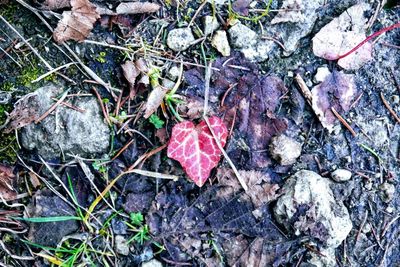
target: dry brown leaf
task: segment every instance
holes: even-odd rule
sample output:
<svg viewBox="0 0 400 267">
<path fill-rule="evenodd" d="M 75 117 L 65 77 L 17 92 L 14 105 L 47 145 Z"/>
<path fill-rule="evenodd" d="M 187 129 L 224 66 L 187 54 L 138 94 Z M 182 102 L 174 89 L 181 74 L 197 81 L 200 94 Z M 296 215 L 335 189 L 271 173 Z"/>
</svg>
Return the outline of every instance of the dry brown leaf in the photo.
<svg viewBox="0 0 400 267">
<path fill-rule="evenodd" d="M 16 129 L 18 129 L 30 124 L 39 118 L 38 104 L 37 99 L 37 94 L 27 94 L 17 102 L 15 104 L 13 111 L 9 114 L 10 123 L 4 131 L 6 134 Z"/>
<path fill-rule="evenodd" d="M 57 43 L 61 43 L 65 41 L 70 40 L 83 41 L 89 34 L 92 29 L 95 22 L 100 16 L 96 9 L 96 7 L 87 0 L 71 0 L 72 11 L 63 11 L 63 18 L 59 22 L 55 30 L 54 29 L 53 37 Z"/>
<path fill-rule="evenodd" d="M 163 101 L 164 98 L 169 89 L 159 85 L 155 87 L 154 87 L 152 91 L 149 95 L 145 106 L 145 110 L 144 117 L 148 118 L 156 111 Z"/>
<path fill-rule="evenodd" d="M 146 2 L 129 2 L 125 3 L 121 3 L 116 9 L 116 13 L 119 14 L 134 14 L 151 13 L 156 12 L 160 9 L 160 5 L 154 3 Z"/>
<path fill-rule="evenodd" d="M 136 94 L 135 88 L 136 78 L 139 76 L 140 72 L 133 61 L 126 61 L 125 63 L 121 65 L 125 79 L 129 82 L 130 88 L 130 98 L 132 99 Z"/>
<path fill-rule="evenodd" d="M 242 178 L 249 188 L 245 193 L 250 197 L 251 201 L 255 208 L 257 208 L 278 198 L 280 194 L 278 195 L 279 185 L 271 183 L 270 178 L 268 175 L 259 171 L 250 171 L 240 170 L 239 172 Z M 233 171 L 231 169 L 223 168 L 219 168 L 216 175 L 221 184 L 229 185 L 231 187 L 232 193 L 236 192 L 241 189 L 241 186 Z"/>
<path fill-rule="evenodd" d="M 45 0 L 42 5 L 41 7 L 44 9 L 52 10 L 56 10 L 69 7 L 71 6 L 71 0 Z"/>
<path fill-rule="evenodd" d="M 10 167 L 2 165 L 0 165 L 0 194 L 1 198 L 7 200 L 14 200 L 17 194 L 13 188 L 12 187 L 12 183 L 15 178 L 15 176 L 13 173 L 13 169 Z"/>
</svg>

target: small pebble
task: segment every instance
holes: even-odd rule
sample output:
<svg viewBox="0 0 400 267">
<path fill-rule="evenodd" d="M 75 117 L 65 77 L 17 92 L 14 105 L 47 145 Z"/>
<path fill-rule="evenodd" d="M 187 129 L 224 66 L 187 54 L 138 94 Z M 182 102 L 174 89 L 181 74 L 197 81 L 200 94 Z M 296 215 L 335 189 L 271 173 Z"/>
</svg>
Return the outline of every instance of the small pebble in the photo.
<svg viewBox="0 0 400 267">
<path fill-rule="evenodd" d="M 203 17 L 204 34 L 207 35 L 208 35 L 212 33 L 218 29 L 220 25 L 219 24 L 216 18 L 217 17 L 211 16 L 207 16 Z"/>
<path fill-rule="evenodd" d="M 123 255 L 127 256 L 129 253 L 129 246 L 127 240 L 121 235 L 116 235 L 115 238 L 115 248 L 117 253 Z"/>
<path fill-rule="evenodd" d="M 334 171 L 331 174 L 332 179 L 337 182 L 342 182 L 350 180 L 352 176 L 352 173 L 349 171 L 345 169 L 338 169 Z"/>
</svg>

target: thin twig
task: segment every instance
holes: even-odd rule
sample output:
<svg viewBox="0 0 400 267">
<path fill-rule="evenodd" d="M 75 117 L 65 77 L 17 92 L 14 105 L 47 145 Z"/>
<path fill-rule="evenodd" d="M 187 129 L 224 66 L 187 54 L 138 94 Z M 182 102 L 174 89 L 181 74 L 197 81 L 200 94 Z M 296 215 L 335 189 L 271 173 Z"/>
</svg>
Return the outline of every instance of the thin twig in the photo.
<svg viewBox="0 0 400 267">
<path fill-rule="evenodd" d="M 44 119 L 53 111 L 63 102 L 67 95 L 69 90 L 66 90 L 59 100 L 55 103 L 43 114 L 35 121 L 36 124 L 43 120 Z"/>
<path fill-rule="evenodd" d="M 367 220 L 369 213 L 367 209 L 366 212 L 366 213 L 363 220 L 361 224 L 358 232 L 356 236 L 356 238 L 354 246 L 356 246 L 356 245 L 358 241 L 363 228 Z"/>
<path fill-rule="evenodd" d="M 393 218 L 390 222 L 386 224 L 381 234 L 381 238 L 384 237 L 384 236 L 388 230 L 391 225 L 399 219 L 400 219 L 400 215 L 397 215 L 397 216 Z"/>
<path fill-rule="evenodd" d="M 391 114 L 396 120 L 399 124 L 400 123 L 400 119 L 395 112 L 391 107 L 387 101 L 386 100 L 382 92 L 381 91 L 380 95 L 383 102 L 385 106 Z"/>
<path fill-rule="evenodd" d="M 77 62 L 71 62 L 53 69 L 44 74 L 40 76 L 36 79 L 32 81 L 31 82 L 31 83 L 35 83 L 52 74 L 64 68 L 66 68 L 70 66 L 70 65 L 77 64 Z"/>
<path fill-rule="evenodd" d="M 53 70 L 53 68 L 38 52 L 35 48 L 31 46 L 29 42 L 15 29 L 9 22 L 0 15 L 0 19 L 16 34 L 22 39 L 22 40 L 32 51 L 45 65 L 49 70 Z"/>
<path fill-rule="evenodd" d="M 331 107 L 331 110 L 332 112 L 339 120 L 351 133 L 355 138 L 357 135 L 356 133 L 344 118 L 336 111 L 334 107 Z"/>
</svg>

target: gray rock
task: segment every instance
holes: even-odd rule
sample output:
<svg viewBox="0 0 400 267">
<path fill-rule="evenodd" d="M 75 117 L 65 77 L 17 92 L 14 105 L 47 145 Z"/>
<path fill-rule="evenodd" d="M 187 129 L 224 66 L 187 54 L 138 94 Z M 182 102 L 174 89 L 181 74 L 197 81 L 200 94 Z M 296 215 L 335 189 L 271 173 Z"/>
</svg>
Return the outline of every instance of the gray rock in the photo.
<svg viewBox="0 0 400 267">
<path fill-rule="evenodd" d="M 269 148 L 272 157 L 280 163 L 278 164 L 285 165 L 295 164 L 297 158 L 301 155 L 301 151 L 302 147 L 300 143 L 291 138 L 286 136 L 287 135 L 281 134 L 283 135 L 276 136 L 272 138 Z"/>
<path fill-rule="evenodd" d="M 335 254 L 335 249 L 333 248 L 321 248 L 320 250 L 319 248 L 319 253 L 315 253 L 311 251 L 308 253 L 311 256 L 309 260 L 307 260 L 307 263 L 312 264 L 313 267 L 333 267 L 337 266 L 337 264 Z M 321 258 L 321 254 L 325 256 Z"/>
<path fill-rule="evenodd" d="M 45 246 L 56 247 L 63 237 L 78 230 L 79 226 L 78 222 L 75 220 L 69 220 L 67 221 L 40 223 L 31 223 L 29 234 L 29 239 L 33 242 Z M 45 189 L 35 192 L 34 199 L 28 207 L 28 212 L 31 217 L 45 217 L 68 216 L 76 216 L 76 211 L 60 198 L 52 193 L 50 190 Z"/>
<path fill-rule="evenodd" d="M 201 19 L 203 20 L 204 32 L 205 35 L 208 35 L 212 33 L 218 29 L 220 25 L 217 20 L 216 17 L 212 16 L 205 16 Z"/>
<path fill-rule="evenodd" d="M 225 57 L 230 56 L 231 50 L 228 40 L 227 35 L 225 31 L 219 30 L 221 31 L 217 31 L 213 37 L 211 44 L 215 48 Z"/>
<path fill-rule="evenodd" d="M 189 48 L 193 41 L 195 41 L 195 38 L 190 28 L 177 28 L 179 29 L 174 29 L 169 32 L 167 39 L 167 44 L 169 48 L 177 52 L 182 51 L 183 51 Z"/>
<path fill-rule="evenodd" d="M 338 169 L 334 171 L 331 174 L 332 179 L 337 182 L 342 182 L 350 180 L 352 176 L 352 173 L 349 171 L 345 169 Z"/>
<path fill-rule="evenodd" d="M 291 232 L 294 228 L 296 236 L 302 234 L 314 237 L 317 240 L 326 248 L 337 248 L 347 236 L 352 228 L 352 223 L 350 219 L 348 211 L 341 201 L 336 201 L 330 188 L 330 183 L 328 179 L 322 177 L 314 172 L 306 170 L 301 170 L 290 177 L 283 186 L 283 192 L 285 192 L 278 200 L 274 210 L 278 222 L 285 226 Z"/>
<path fill-rule="evenodd" d="M 119 254 L 127 256 L 128 255 L 130 251 L 129 250 L 129 246 L 128 241 L 123 237 L 125 236 L 117 235 L 115 237 L 114 243 L 116 252 Z"/>
<path fill-rule="evenodd" d="M 231 45 L 236 48 L 246 48 L 250 46 L 254 46 L 256 44 L 257 40 L 257 36 L 256 32 L 255 32 L 248 27 L 239 22 L 236 23 L 236 24 L 231 27 L 228 31 Z"/>
<path fill-rule="evenodd" d="M 54 111 L 38 124 L 33 123 L 23 128 L 21 132 L 21 142 L 22 146 L 29 150 L 37 149 L 39 155 L 46 159 L 54 158 L 60 156 L 62 152 L 65 155 L 69 154 L 79 155 L 83 157 L 91 157 L 108 152 L 110 141 L 110 132 L 109 127 L 105 124 L 96 97 L 74 97 L 67 100 L 73 105 L 86 111 L 84 113 L 60 105 Z M 44 114 L 55 102 L 50 98 L 57 97 L 64 92 L 64 88 L 53 85 L 49 85 L 39 89 L 33 93 L 35 96 L 32 101 L 32 105 L 38 104 L 40 114 Z"/>
<path fill-rule="evenodd" d="M 152 260 L 142 263 L 141 267 L 161 267 L 163 266 L 162 263 L 155 259 L 152 259 Z"/>
</svg>

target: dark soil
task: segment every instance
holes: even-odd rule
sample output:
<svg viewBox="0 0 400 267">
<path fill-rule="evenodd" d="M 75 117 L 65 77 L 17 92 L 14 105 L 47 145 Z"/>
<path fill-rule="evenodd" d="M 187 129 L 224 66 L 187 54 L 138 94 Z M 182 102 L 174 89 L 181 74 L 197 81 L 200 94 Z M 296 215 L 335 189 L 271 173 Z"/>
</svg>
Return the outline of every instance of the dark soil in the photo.
<svg viewBox="0 0 400 267">
<path fill-rule="evenodd" d="M 232 51 L 230 64 L 242 68 L 230 68 L 225 65 L 226 60 L 211 45 L 208 39 L 193 45 L 186 51 L 177 53 L 167 48 L 166 39 L 169 30 L 188 25 L 202 1 L 187 1 L 177 8 L 174 1 L 158 1 L 162 8 L 155 14 L 101 16 L 87 39 L 120 47 L 132 48 L 131 52 L 87 42 L 67 42 L 83 63 L 118 91 L 113 95 L 100 85 L 96 84 L 77 63 L 36 83 L 30 83 L 48 70 L 43 63 L 4 22 L 0 19 L 0 93 L 11 93 L 11 100 L 0 105 L 0 126 L 5 122 L 16 101 L 25 95 L 49 83 L 70 89 L 69 94 L 93 94 L 93 87 L 99 92 L 103 104 L 112 117 L 110 140 L 112 144 L 108 155 L 94 155 L 92 159 L 65 156 L 44 160 L 35 152 L 20 148 L 18 141 L 19 131 L 8 133 L 0 132 L 0 164 L 12 168 L 15 175 L 13 185 L 18 195 L 14 200 L 0 203 L 0 265 L 5 266 L 139 266 L 155 258 L 165 266 L 306 266 L 311 253 L 318 253 L 321 246 L 313 236 L 298 235 L 276 222 L 272 210 L 286 178 L 300 169 L 312 170 L 329 179 L 332 171 L 338 168 L 347 169 L 353 173 L 351 180 L 341 183 L 331 182 L 336 201 L 343 201 L 349 211 L 353 229 L 344 241 L 335 251 L 337 266 L 400 266 L 400 152 L 399 148 L 400 126 L 381 100 L 382 93 L 397 115 L 400 111 L 400 29 L 386 33 L 374 43 L 373 59 L 358 70 L 344 72 L 355 74 L 358 101 L 347 111 L 341 113 L 356 133 L 354 137 L 337 119 L 332 134 L 325 130 L 299 89 L 293 77 L 299 73 L 310 87 L 314 86 L 313 78 L 318 68 L 325 65 L 333 72 L 341 70 L 335 61 L 329 61 L 313 56 L 311 38 L 325 25 L 358 1 L 329 1 L 318 13 L 318 19 L 311 33 L 302 39 L 296 51 L 289 56 L 284 56 L 279 48 L 273 50 L 269 59 L 258 63 L 250 62 L 237 51 Z M 258 201 L 241 187 L 224 158 L 212 172 L 208 182 L 201 189 L 188 179 L 179 163 L 167 157 L 166 149 L 150 153 L 168 142 L 172 128 L 178 121 L 167 106 L 164 113 L 160 107 L 155 114 L 165 122 L 160 129 L 142 116 L 141 106 L 147 99 L 151 88 L 139 83 L 135 85 L 135 96 L 130 98 L 130 85 L 124 77 L 121 66 L 127 60 L 135 60 L 143 58 L 161 70 L 161 77 L 167 77 L 168 70 L 183 60 L 184 80 L 176 94 L 187 97 L 177 110 L 184 119 L 199 121 L 205 96 L 205 60 L 213 62 L 214 69 L 211 79 L 209 98 L 210 114 L 222 117 L 231 132 L 225 149 L 238 170 L 260 172 L 264 180 L 253 187 L 262 186 L 265 194 Z M 11 0 L 0 3 L 0 14 L 54 67 L 76 61 L 65 47 L 56 44 L 50 31 L 32 11 Z M 44 222 L 31 222 L 19 218 L 64 216 L 85 217 L 87 210 L 114 178 L 135 164 L 138 169 L 179 176 L 178 181 L 148 177 L 134 172 L 123 176 L 95 207 L 86 221 L 80 219 Z M 302 153 L 295 164 L 283 167 L 269 155 L 268 148 L 271 138 L 281 132 L 302 143 Z M 392 8 L 382 9 L 367 35 L 400 21 L 400 7 L 394 3 Z M 197 14 L 192 27 L 202 27 L 201 18 L 213 14 L 212 6 L 208 4 Z M 218 10 L 218 16 L 224 30 L 229 16 L 227 6 Z M 54 28 L 59 20 L 50 12 L 38 11 Z M 121 244 L 116 244 L 117 235 L 129 240 L 128 253 L 121 253 Z M 257 22 L 241 21 L 261 35 L 261 30 Z M 378 4 L 375 0 L 367 17 L 372 17 Z M 110 6 L 116 6 L 116 1 L 93 1 Z M 267 16 L 259 21 L 267 27 L 272 18 Z M 272 9 L 279 9 L 281 1 L 273 1 Z M 34 7 L 41 1 L 25 1 Z M 260 127 L 262 135 L 255 135 L 256 127 Z M 257 8 L 265 7 L 261 0 Z M 236 88 L 227 89 L 237 82 Z M 74 81 L 65 80 L 62 74 Z"/>
</svg>

